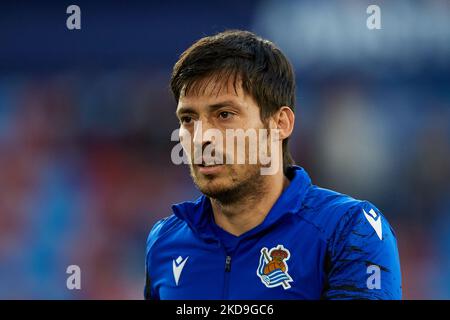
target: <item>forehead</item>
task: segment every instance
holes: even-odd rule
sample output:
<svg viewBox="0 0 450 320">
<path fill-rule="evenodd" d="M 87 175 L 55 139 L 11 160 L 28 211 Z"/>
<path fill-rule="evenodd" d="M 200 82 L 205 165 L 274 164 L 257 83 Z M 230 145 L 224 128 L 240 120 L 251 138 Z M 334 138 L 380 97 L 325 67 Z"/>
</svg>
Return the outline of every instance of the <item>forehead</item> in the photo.
<svg viewBox="0 0 450 320">
<path fill-rule="evenodd" d="M 248 104 L 253 102 L 251 96 L 244 91 L 242 86 L 242 82 L 240 79 L 233 77 L 222 78 L 216 76 L 212 77 L 208 77 L 197 81 L 191 84 L 188 88 L 184 87 L 181 92 L 177 110 L 184 106 L 188 106 L 192 108 L 200 108 L 225 101 L 230 101 L 239 106 L 248 106 Z"/>
</svg>

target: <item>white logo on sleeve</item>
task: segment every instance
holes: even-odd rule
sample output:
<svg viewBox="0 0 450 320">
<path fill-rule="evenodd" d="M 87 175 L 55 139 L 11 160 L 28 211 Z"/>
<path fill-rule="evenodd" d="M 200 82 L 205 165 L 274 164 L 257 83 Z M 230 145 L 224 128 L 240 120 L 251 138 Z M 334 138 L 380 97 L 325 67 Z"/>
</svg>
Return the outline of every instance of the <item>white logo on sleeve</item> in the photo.
<svg viewBox="0 0 450 320">
<path fill-rule="evenodd" d="M 187 261 L 189 257 L 189 256 L 184 259 L 180 256 L 175 260 L 173 260 L 173 273 L 176 285 L 178 286 L 178 284 L 180 276 L 185 264 Z"/>
<path fill-rule="evenodd" d="M 363 212 L 366 218 L 370 224 L 374 229 L 376 232 L 376 233 L 380 240 L 382 240 L 382 231 L 381 216 L 377 215 L 377 213 L 372 209 L 371 209 L 368 214 L 363 208 Z"/>
</svg>

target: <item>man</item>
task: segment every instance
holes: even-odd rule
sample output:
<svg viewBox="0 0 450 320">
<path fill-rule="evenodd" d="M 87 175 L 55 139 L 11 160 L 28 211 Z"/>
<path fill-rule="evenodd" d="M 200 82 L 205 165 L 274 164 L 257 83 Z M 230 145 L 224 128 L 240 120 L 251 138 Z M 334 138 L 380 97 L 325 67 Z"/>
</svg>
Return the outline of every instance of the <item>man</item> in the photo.
<svg viewBox="0 0 450 320">
<path fill-rule="evenodd" d="M 194 182 L 203 195 L 194 202 L 185 202 L 172 206 L 173 214 L 155 224 L 147 240 L 145 297 L 149 299 L 401 299 L 401 280 L 399 260 L 395 236 L 387 221 L 377 208 L 370 203 L 315 186 L 303 168 L 293 165 L 287 143 L 294 127 L 295 83 L 292 67 L 281 51 L 272 43 L 246 31 L 227 31 L 198 41 L 183 53 L 174 67 L 171 82 L 171 89 L 178 104 L 176 113 L 180 123 L 180 138 L 186 151 L 192 146 L 211 153 L 200 153 L 200 161 L 194 152 L 187 152 L 190 162 L 190 171 Z M 224 135 L 231 130 L 262 131 L 271 129 L 268 140 L 276 144 L 269 144 L 270 164 L 249 163 L 251 146 L 250 135 L 245 137 L 245 163 L 219 161 L 230 155 L 230 149 L 225 149 L 213 135 L 204 135 L 207 130 L 215 130 Z M 262 169 L 275 164 L 279 169 L 266 175 Z M 238 153 L 233 146 L 232 153 Z"/>
</svg>

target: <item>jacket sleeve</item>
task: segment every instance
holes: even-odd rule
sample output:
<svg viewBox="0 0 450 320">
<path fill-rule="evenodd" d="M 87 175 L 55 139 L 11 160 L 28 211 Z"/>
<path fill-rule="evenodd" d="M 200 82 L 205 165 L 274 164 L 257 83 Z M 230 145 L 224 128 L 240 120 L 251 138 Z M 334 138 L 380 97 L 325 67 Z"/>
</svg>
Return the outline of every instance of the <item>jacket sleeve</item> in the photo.
<svg viewBox="0 0 450 320">
<path fill-rule="evenodd" d="M 158 236 L 163 223 L 165 219 L 163 219 L 157 222 L 156 222 L 149 234 L 147 240 L 146 248 L 145 269 L 145 274 L 144 297 L 145 300 L 160 300 L 158 293 L 154 289 L 152 285 L 151 276 L 151 270 L 152 266 L 151 259 L 152 248 Z"/>
<path fill-rule="evenodd" d="M 327 284 L 323 293 L 323 299 L 401 299 L 401 277 L 399 257 L 396 238 L 394 232 L 385 218 L 375 206 L 368 202 L 361 202 L 349 210 L 340 220 L 333 234 L 328 241 L 326 270 L 327 276 Z"/>
</svg>

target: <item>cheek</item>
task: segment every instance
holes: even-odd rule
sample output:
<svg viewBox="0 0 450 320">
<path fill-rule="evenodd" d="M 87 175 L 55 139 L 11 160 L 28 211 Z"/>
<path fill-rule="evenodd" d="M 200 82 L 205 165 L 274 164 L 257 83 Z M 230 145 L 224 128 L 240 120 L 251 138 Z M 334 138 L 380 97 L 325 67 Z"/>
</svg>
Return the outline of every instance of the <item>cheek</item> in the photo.
<svg viewBox="0 0 450 320">
<path fill-rule="evenodd" d="M 192 142 L 192 136 L 190 132 L 190 131 L 185 128 L 181 127 L 179 133 L 180 142 L 185 152 L 190 153 Z"/>
</svg>

